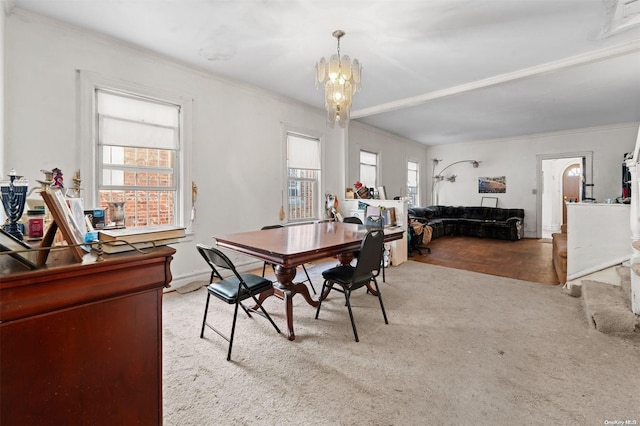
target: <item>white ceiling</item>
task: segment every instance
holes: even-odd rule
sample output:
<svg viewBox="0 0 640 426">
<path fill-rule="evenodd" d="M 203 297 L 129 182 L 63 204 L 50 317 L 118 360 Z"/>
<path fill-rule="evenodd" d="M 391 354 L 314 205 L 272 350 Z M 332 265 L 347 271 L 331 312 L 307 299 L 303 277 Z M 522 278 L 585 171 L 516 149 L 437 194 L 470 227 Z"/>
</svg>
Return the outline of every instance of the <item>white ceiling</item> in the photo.
<svg viewBox="0 0 640 426">
<path fill-rule="evenodd" d="M 209 71 L 272 91 L 322 109 L 323 93 L 314 86 L 315 62 L 336 52 L 336 39 L 330 34 L 338 28 L 347 32 L 341 41 L 341 53 L 359 59 L 363 66 L 362 90 L 354 96 L 351 118 L 428 145 L 473 141 L 640 121 L 640 25 L 611 32 L 611 20 L 616 12 L 616 0 L 241 0 L 15 0 L 15 6 L 96 31 Z"/>
</svg>

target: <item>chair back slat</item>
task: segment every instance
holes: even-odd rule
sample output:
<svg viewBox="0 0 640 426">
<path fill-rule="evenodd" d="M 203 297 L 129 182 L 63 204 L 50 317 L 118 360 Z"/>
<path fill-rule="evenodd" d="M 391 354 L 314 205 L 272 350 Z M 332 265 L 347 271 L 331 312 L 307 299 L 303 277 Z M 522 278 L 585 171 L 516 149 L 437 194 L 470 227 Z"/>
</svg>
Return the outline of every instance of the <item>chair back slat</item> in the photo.
<svg viewBox="0 0 640 426">
<path fill-rule="evenodd" d="M 346 217 L 343 219 L 343 223 L 347 223 L 358 224 L 362 225 L 363 223 L 361 219 L 357 217 L 353 216 L 349 216 L 351 217 Z"/>
<path fill-rule="evenodd" d="M 231 260 L 221 251 L 213 247 L 202 244 L 197 244 L 196 248 L 212 269 L 212 274 L 222 280 L 223 278 L 218 268 L 229 270 L 242 282 L 242 279 Z"/>
<path fill-rule="evenodd" d="M 262 230 L 266 230 L 273 229 L 283 228 L 284 226 L 280 224 L 276 224 L 274 225 L 270 225 L 264 226 L 260 229 Z"/>
<path fill-rule="evenodd" d="M 379 230 L 373 230 L 368 232 L 361 243 L 360 252 L 354 273 L 354 283 L 364 280 L 368 281 L 375 271 L 378 271 L 380 267 L 384 245 L 384 234 L 382 230 L 378 229 Z"/>
</svg>

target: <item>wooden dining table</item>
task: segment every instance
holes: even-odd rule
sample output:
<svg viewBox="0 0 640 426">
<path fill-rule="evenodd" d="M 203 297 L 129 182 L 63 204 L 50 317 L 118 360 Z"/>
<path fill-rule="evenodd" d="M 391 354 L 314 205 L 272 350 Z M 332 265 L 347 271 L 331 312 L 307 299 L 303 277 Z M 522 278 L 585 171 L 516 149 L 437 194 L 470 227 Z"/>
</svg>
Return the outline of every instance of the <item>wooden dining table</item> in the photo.
<svg viewBox="0 0 640 426">
<path fill-rule="evenodd" d="M 359 249 L 361 242 L 369 229 L 363 225 L 338 222 L 321 222 L 316 223 L 288 226 L 278 228 L 245 232 L 215 237 L 217 246 L 248 255 L 273 264 L 276 280 L 272 291 L 262 293 L 259 298 L 260 304 L 269 296 L 274 295 L 285 302 L 285 312 L 289 340 L 295 340 L 293 321 L 293 307 L 292 298 L 297 294 L 301 294 L 309 305 L 317 307 L 318 301 L 314 300 L 309 293 L 307 286 L 302 283 L 294 283 L 297 266 L 315 260 L 335 256 L 341 264 L 349 264 L 353 259 L 353 253 Z M 401 239 L 405 230 L 402 226 L 384 228 L 385 242 Z"/>
</svg>

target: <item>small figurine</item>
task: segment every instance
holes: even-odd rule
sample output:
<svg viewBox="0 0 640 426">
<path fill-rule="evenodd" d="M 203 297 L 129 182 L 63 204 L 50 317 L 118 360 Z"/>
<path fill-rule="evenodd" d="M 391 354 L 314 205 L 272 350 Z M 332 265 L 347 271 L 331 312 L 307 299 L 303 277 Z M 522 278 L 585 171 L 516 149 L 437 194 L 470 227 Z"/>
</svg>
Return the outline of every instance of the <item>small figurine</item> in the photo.
<svg viewBox="0 0 640 426">
<path fill-rule="evenodd" d="M 54 168 L 52 171 L 53 175 L 53 182 L 51 186 L 57 188 L 64 188 L 64 180 L 62 171 L 58 168 Z"/>
<path fill-rule="evenodd" d="M 81 194 L 81 189 L 82 191 L 81 184 L 82 180 L 80 178 L 80 170 L 77 170 L 74 175 L 73 180 L 73 187 L 68 189 L 66 195 L 71 198 L 80 198 Z"/>
</svg>

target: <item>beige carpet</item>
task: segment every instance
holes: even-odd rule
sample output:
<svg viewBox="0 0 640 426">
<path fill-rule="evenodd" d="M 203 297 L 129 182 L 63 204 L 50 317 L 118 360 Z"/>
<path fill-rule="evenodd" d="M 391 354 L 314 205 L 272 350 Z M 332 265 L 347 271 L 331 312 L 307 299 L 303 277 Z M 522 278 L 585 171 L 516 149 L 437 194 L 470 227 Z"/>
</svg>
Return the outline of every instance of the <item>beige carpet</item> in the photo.
<svg viewBox="0 0 640 426">
<path fill-rule="evenodd" d="M 184 294 L 173 292 L 164 296 L 164 395 L 164 425 L 517 425 L 603 425 L 607 421 L 640 420 L 640 339 L 606 335 L 588 326 L 580 299 L 567 296 L 561 288 L 407 261 L 399 267 L 387 268 L 387 283 L 380 285 L 390 324 L 385 326 L 377 299 L 360 291 L 351 298 L 360 341 L 355 343 L 342 295 L 334 291 L 323 305 L 319 321 L 314 319 L 315 310 L 299 296 L 294 297 L 295 342 L 279 334 L 262 317 L 239 316 L 232 363 L 226 361 L 227 342 L 208 329 L 203 340 L 198 337 L 206 294 L 204 288 Z M 282 301 L 270 297 L 265 305 L 281 328 L 285 327 Z M 230 324 L 231 306 L 215 303 L 212 317 Z M 320 267 L 308 268 L 318 291 L 321 285 Z"/>
</svg>

